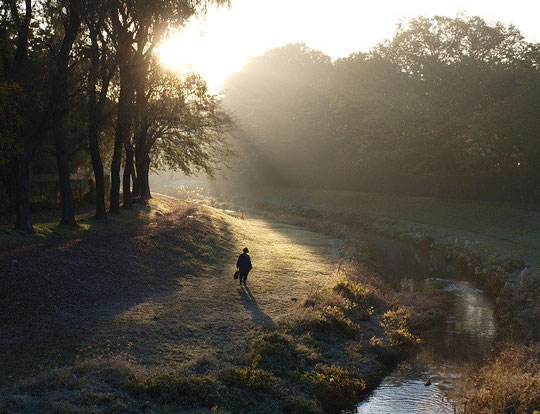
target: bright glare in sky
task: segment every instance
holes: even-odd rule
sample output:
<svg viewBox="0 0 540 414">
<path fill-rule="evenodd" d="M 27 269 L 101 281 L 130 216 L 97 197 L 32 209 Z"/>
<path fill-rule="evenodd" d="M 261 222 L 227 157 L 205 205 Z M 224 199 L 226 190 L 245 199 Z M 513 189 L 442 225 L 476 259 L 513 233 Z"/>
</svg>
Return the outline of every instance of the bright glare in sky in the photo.
<svg viewBox="0 0 540 414">
<path fill-rule="evenodd" d="M 322 50 L 334 59 L 359 51 L 367 51 L 382 40 L 392 37 L 399 19 L 420 16 L 444 15 L 453 17 L 457 14 L 478 15 L 490 22 L 499 21 L 517 26 L 529 41 L 540 42 L 540 26 L 537 19 L 540 14 L 540 0 L 389 0 L 385 1 L 337 0 L 232 0 L 231 9 L 211 7 L 205 17 L 191 19 L 183 30 L 173 33 L 158 51 L 162 63 L 171 69 L 184 72 L 191 70 L 203 75 L 213 91 L 218 91 L 229 76 L 240 69 L 250 57 L 262 54 L 268 49 L 295 42 L 303 42 L 312 48 Z"/>
</svg>

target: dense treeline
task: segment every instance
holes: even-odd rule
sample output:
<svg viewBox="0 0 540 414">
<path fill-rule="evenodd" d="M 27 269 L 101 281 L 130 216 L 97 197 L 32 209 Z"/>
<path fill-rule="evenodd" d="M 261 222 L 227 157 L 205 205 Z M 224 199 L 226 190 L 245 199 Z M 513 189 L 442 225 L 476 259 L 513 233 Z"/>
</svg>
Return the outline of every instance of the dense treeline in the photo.
<svg viewBox="0 0 540 414">
<path fill-rule="evenodd" d="M 224 136 L 232 121 L 221 108 L 219 98 L 209 92 L 203 79 L 196 75 L 182 76 L 168 72 L 157 63 L 155 49 L 172 27 L 181 27 L 191 15 L 204 12 L 209 3 L 226 4 L 227 0 L 170 0 L 157 2 L 144 0 L 5 0 L 0 6 L 0 176 L 8 192 L 15 188 L 17 228 L 32 232 L 29 192 L 29 172 L 57 172 L 62 209 L 62 224 L 76 225 L 70 174 L 79 167 L 93 166 L 96 190 L 96 218 L 106 219 L 105 168 L 111 171 L 110 212 L 119 212 L 122 193 L 122 207 L 131 209 L 133 197 L 150 198 L 148 176 L 150 168 L 160 166 L 191 172 L 196 171 L 213 172 L 216 160 L 229 152 Z"/>
<path fill-rule="evenodd" d="M 239 170 L 240 176 L 252 183 L 299 185 L 419 193 L 415 186 L 428 187 L 425 192 L 440 195 L 475 197 L 486 187 L 484 197 L 505 198 L 504 190 L 511 193 L 508 198 L 533 200 L 539 198 L 540 154 L 540 45 L 528 43 L 516 28 L 499 24 L 491 25 L 477 17 L 421 17 L 399 25 L 394 38 L 378 45 L 369 53 L 357 53 L 334 62 L 327 56 L 302 44 L 292 44 L 271 51 L 250 61 L 242 71 L 230 78 L 226 86 L 225 103 L 237 118 L 242 128 L 235 136 L 245 156 Z M 459 194 L 470 183 L 468 193 Z"/>
</svg>

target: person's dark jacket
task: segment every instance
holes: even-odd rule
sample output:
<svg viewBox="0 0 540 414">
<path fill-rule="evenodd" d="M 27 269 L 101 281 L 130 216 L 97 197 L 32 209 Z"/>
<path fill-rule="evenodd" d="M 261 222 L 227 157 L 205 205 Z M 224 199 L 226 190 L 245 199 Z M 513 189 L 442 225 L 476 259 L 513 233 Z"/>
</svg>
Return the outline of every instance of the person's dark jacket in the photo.
<svg viewBox="0 0 540 414">
<path fill-rule="evenodd" d="M 252 268 L 251 260 L 249 255 L 246 253 L 242 253 L 238 258 L 237 263 L 237 267 L 241 273 L 248 273 Z"/>
</svg>

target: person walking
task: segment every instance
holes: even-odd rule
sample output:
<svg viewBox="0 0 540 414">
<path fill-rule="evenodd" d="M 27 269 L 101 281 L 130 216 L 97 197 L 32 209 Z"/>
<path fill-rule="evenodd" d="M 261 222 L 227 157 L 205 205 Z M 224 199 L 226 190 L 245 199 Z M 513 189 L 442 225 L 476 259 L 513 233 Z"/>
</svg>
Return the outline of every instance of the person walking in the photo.
<svg viewBox="0 0 540 414">
<path fill-rule="evenodd" d="M 239 279 L 240 285 L 246 285 L 247 277 L 249 272 L 252 268 L 251 260 L 249 255 L 249 251 L 247 247 L 245 247 L 242 254 L 239 255 L 236 266 L 239 272 Z"/>
</svg>

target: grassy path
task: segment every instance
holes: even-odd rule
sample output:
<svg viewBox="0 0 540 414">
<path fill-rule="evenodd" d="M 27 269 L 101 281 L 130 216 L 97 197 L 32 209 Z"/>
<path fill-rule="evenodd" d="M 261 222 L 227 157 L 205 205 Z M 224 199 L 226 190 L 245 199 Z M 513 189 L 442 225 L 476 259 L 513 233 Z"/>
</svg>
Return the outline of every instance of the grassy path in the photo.
<svg viewBox="0 0 540 414">
<path fill-rule="evenodd" d="M 113 222 L 104 229 L 81 217 L 81 227 L 70 236 L 63 233 L 49 239 L 50 225 L 44 237 L 0 250 L 0 258 L 7 266 L 1 275 L 0 303 L 6 311 L 0 321 L 0 351 L 9 363 L 3 364 L 2 375 L 9 381 L 39 368 L 71 363 L 76 355 L 87 356 L 123 354 L 147 365 L 165 365 L 196 369 L 201 365 L 220 366 L 246 349 L 256 329 L 272 325 L 313 289 L 329 283 L 335 272 L 335 241 L 323 235 L 300 228 L 251 218 L 239 219 L 217 210 L 176 200 L 159 197 L 151 202 L 151 208 L 113 220 L 128 220 L 129 226 Z M 233 278 L 236 258 L 244 246 L 249 246 L 254 268 L 249 276 L 247 288 L 240 288 Z"/>
<path fill-rule="evenodd" d="M 209 360 L 217 363 L 245 350 L 251 332 L 256 328 L 272 326 L 279 317 L 286 316 L 296 302 L 313 289 L 329 283 L 335 270 L 334 259 L 334 242 L 325 236 L 292 226 L 277 224 L 255 219 L 238 219 L 217 211 L 212 212 L 227 222 L 234 237 L 234 247 L 229 255 L 229 262 L 222 269 L 209 271 L 197 277 L 186 275 L 179 282 L 178 289 L 137 304 L 118 315 L 102 329 L 99 342 L 107 341 L 116 335 L 131 339 L 131 350 L 142 362 L 183 364 L 204 363 Z M 250 274 L 246 288 L 239 286 L 233 278 L 236 256 L 245 245 L 249 246 L 254 268 Z"/>
</svg>

